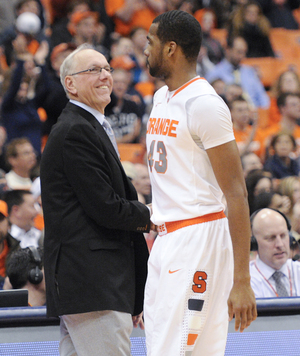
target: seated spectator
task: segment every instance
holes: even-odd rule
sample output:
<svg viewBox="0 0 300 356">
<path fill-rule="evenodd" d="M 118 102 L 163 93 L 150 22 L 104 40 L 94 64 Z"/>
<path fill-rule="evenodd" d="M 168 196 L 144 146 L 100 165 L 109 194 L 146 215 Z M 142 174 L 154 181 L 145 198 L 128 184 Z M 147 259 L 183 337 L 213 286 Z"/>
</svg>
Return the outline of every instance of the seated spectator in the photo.
<svg viewBox="0 0 300 356">
<path fill-rule="evenodd" d="M 7 139 L 8 143 L 12 139 L 25 136 L 31 141 L 36 151 L 40 154 L 41 150 L 41 122 L 38 110 L 47 94 L 49 87 L 49 82 L 46 70 L 45 62 L 49 48 L 47 42 L 43 42 L 34 56 L 27 52 L 25 45 L 25 39 L 24 35 L 18 35 L 13 44 L 17 57 L 16 66 L 12 73 L 12 77 L 9 81 L 8 88 L 4 95 L 1 110 L 3 125 L 7 132 Z M 40 76 L 41 72 L 42 83 L 38 91 L 36 87 L 37 80 Z"/>
<path fill-rule="evenodd" d="M 225 98 L 225 89 L 226 85 L 224 81 L 221 79 L 218 78 L 211 82 L 212 87 L 215 89 L 216 93 L 222 97 L 225 101 L 227 104 L 227 100 Z"/>
<path fill-rule="evenodd" d="M 274 124 L 278 124 L 281 119 L 281 115 L 279 109 L 277 105 L 277 100 L 280 95 L 284 93 L 289 93 L 300 94 L 300 80 L 299 76 L 295 71 L 291 70 L 286 70 L 280 74 L 278 78 L 272 86 L 270 90 L 270 98 L 271 102 L 270 103 L 269 120 L 268 127 Z"/>
<path fill-rule="evenodd" d="M 256 73 L 253 67 L 241 64 L 241 62 L 246 56 L 248 48 L 246 41 L 241 37 L 229 38 L 225 54 L 225 58 L 215 66 L 212 70 L 207 73 L 206 78 L 210 83 L 216 79 L 222 79 L 227 84 L 231 84 L 233 83 L 241 85 L 244 93 L 250 97 L 251 101 L 255 107 L 268 108 L 270 104 L 270 100 L 262 83 Z"/>
<path fill-rule="evenodd" d="M 230 109 L 233 125 L 233 129 L 238 148 L 241 156 L 247 152 L 253 152 L 262 158 L 264 153 L 264 145 L 263 147 L 264 139 L 260 130 L 257 126 L 258 122 L 257 113 L 251 111 L 247 102 L 244 98 L 240 96 L 234 99 L 228 103 Z"/>
<path fill-rule="evenodd" d="M 289 219 L 291 220 L 293 208 L 296 203 L 300 202 L 300 178 L 297 176 L 290 176 L 288 177 L 282 178 L 280 181 L 277 189 L 279 193 L 283 195 L 288 196 L 291 202 L 291 205 L 289 210 L 287 214 L 286 214 Z"/>
<path fill-rule="evenodd" d="M 30 189 L 32 184 L 31 175 L 32 170 L 36 166 L 37 162 L 36 155 L 33 147 L 30 141 L 26 138 L 18 138 L 13 140 L 7 145 L 6 150 L 6 158 L 9 165 L 11 169 L 5 176 L 7 184 L 10 189 Z"/>
<path fill-rule="evenodd" d="M 298 24 L 293 15 L 292 9 L 293 10 L 299 7 L 299 2 L 292 0 L 256 0 L 261 6 L 264 13 L 269 20 L 273 28 L 283 28 L 295 30 L 299 28 Z"/>
<path fill-rule="evenodd" d="M 242 36 L 246 40 L 248 47 L 247 53 L 247 57 L 275 57 L 269 37 L 271 26 L 269 21 L 266 17 L 262 12 L 260 5 L 255 1 L 251 0 L 244 5 L 237 7 L 233 16 L 230 27 L 229 36 Z"/>
<path fill-rule="evenodd" d="M 254 153 L 252 152 L 247 152 L 241 156 L 241 161 L 244 174 L 245 179 L 251 170 L 262 170 L 263 166 L 261 159 Z"/>
<path fill-rule="evenodd" d="M 292 240 L 289 233 L 291 227 L 289 222 L 285 215 L 275 210 L 267 208 L 255 212 L 251 219 L 252 223 L 252 237 L 251 250 L 257 249 L 258 254 L 256 260 L 250 262 L 250 267 L 251 285 L 255 294 L 256 298 L 267 298 L 300 296 L 300 262 L 296 262 L 289 258 L 290 252 L 290 245 Z"/>
<path fill-rule="evenodd" d="M 106 10 L 107 14 L 113 21 L 115 25 L 115 31 L 123 36 L 128 36 L 133 28 L 138 27 L 143 27 L 148 31 L 155 17 L 160 13 L 165 11 L 165 0 L 147 0 L 143 1 L 137 0 L 130 1 L 122 0 L 104 0 Z"/>
<path fill-rule="evenodd" d="M 140 194 L 144 197 L 145 201 L 146 205 L 147 204 L 151 203 L 151 186 L 149 174 L 147 165 L 139 163 L 135 163 L 134 166 L 136 174 L 132 180 L 132 182 L 138 194 Z"/>
<path fill-rule="evenodd" d="M 51 44 L 51 49 L 62 43 L 69 43 L 73 40 L 73 35 L 70 31 L 68 27 L 71 18 L 74 13 L 79 12 L 91 11 L 90 4 L 89 6 L 88 0 L 70 0 L 66 8 L 66 15 L 61 17 L 60 19 L 54 19 L 54 22 L 52 26 L 52 32 L 50 40 Z"/>
<path fill-rule="evenodd" d="M 72 41 L 77 47 L 84 43 L 88 43 L 92 45 L 95 49 L 101 53 L 109 60 L 109 53 L 108 49 L 103 46 L 103 42 L 105 35 L 106 29 L 104 24 L 99 21 L 99 17 L 97 12 L 87 11 L 82 12 L 76 12 L 72 14 L 68 27 L 70 32 L 73 36 Z"/>
<path fill-rule="evenodd" d="M 122 69 L 116 69 L 112 74 L 114 82 L 113 83 L 113 88 L 111 96 L 111 102 L 105 107 L 105 115 L 113 130 L 116 138 L 117 143 L 137 143 L 138 141 L 141 129 L 141 122 L 142 114 L 137 104 L 126 95 L 129 85 L 129 77 L 126 71 Z"/>
<path fill-rule="evenodd" d="M 264 130 L 265 140 L 266 147 L 268 146 L 272 139 L 277 133 L 282 131 L 286 132 L 290 134 L 295 138 L 297 145 L 296 156 L 299 155 L 300 147 L 300 128 L 297 123 L 297 121 L 300 117 L 300 94 L 292 93 L 287 92 L 280 95 L 277 100 L 277 105 L 279 109 L 281 114 L 281 118 L 280 122 L 269 127 Z"/>
<path fill-rule="evenodd" d="M 18 250 L 12 254 L 7 266 L 7 274 L 10 283 L 13 289 L 28 289 L 28 304 L 33 307 L 40 306 L 44 306 L 46 302 L 46 294 L 44 273 L 43 260 L 43 250 L 31 246 L 27 248 Z"/>
<path fill-rule="evenodd" d="M 283 196 L 279 193 L 274 191 L 270 192 L 262 192 L 258 194 L 255 198 L 254 211 L 265 208 L 275 209 L 278 210 L 283 213 L 286 214 L 288 213 L 291 206 L 291 202 L 288 196 Z"/>
<path fill-rule="evenodd" d="M 4 200 L 7 204 L 8 210 L 8 214 L 10 225 L 10 229 L 9 231 L 11 236 L 20 242 L 20 247 L 25 248 L 30 246 L 39 247 L 39 240 L 41 236 L 41 231 L 34 227 L 34 220 L 37 216 L 38 212 L 35 206 L 36 202 L 35 198 L 31 192 L 24 190 L 14 190 L 6 192 L 4 196 Z"/>
<path fill-rule="evenodd" d="M 297 176 L 300 171 L 300 167 L 297 161 L 291 157 L 293 153 L 296 149 L 296 142 L 294 138 L 291 134 L 285 132 L 281 132 L 273 137 L 270 145 L 270 149 L 272 153 L 266 161 L 264 165 L 264 170 L 271 172 L 274 179 L 279 179 L 290 176 Z"/>
<path fill-rule="evenodd" d="M 129 82 L 128 87 L 127 94 L 131 96 L 131 100 L 135 101 L 139 107 L 141 111 L 141 115 L 144 115 L 146 109 L 146 105 L 143 98 L 142 94 L 137 90 L 135 88 L 136 83 L 134 81 L 135 75 L 135 71 L 137 64 L 136 57 L 135 59 L 134 45 L 133 41 L 129 38 L 124 37 L 120 37 L 114 41 L 111 47 L 111 58 L 110 65 L 115 69 L 119 68 L 124 70 L 128 72 Z M 144 73 L 148 73 L 148 70 Z"/>
<path fill-rule="evenodd" d="M 257 195 L 263 192 L 270 192 L 273 190 L 272 181 L 272 177 L 268 172 L 261 170 L 256 169 L 249 172 L 246 178 L 246 184 L 248 195 L 248 200 L 250 212 L 251 215 L 255 210 L 255 199 Z"/>
</svg>

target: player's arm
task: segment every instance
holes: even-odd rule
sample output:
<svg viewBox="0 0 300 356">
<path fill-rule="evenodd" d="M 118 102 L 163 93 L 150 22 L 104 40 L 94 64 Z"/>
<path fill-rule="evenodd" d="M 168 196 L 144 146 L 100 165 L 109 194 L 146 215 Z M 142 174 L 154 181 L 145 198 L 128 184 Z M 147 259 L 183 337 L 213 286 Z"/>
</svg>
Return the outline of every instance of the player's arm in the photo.
<svg viewBox="0 0 300 356">
<path fill-rule="evenodd" d="M 235 330 L 240 330 L 241 332 L 255 320 L 257 316 L 255 297 L 250 285 L 249 261 L 250 235 L 249 207 L 248 206 L 247 193 L 237 146 L 235 140 L 209 149 L 207 149 L 207 153 L 209 158 L 217 180 L 226 198 L 228 207 L 228 216 L 230 232 L 233 246 L 234 260 L 234 283 L 228 301 L 229 321 L 235 316 Z"/>
</svg>

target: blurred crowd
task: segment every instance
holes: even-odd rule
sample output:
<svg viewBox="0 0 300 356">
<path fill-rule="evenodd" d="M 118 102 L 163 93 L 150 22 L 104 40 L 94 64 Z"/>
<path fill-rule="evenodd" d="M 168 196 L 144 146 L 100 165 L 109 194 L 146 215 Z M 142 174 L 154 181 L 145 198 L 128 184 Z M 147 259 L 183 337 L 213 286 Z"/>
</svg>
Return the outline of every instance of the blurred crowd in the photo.
<svg viewBox="0 0 300 356">
<path fill-rule="evenodd" d="M 275 79 L 266 81 L 260 68 L 247 64 L 247 58 L 279 58 L 283 55 L 275 47 L 271 37 L 275 29 L 284 29 L 293 36 L 300 35 L 300 0 L 61 0 L 0 0 L 0 200 L 0 277 L 5 278 L 7 266 L 13 251 L 33 247 L 43 250 L 43 218 L 39 176 L 39 163 L 48 135 L 68 100 L 60 81 L 60 66 L 65 58 L 82 43 L 89 43 L 105 56 L 113 69 L 114 84 L 110 103 L 105 110 L 105 115 L 112 127 L 120 148 L 121 158 L 126 174 L 131 178 L 139 194 L 139 200 L 145 203 L 151 202 L 151 190 L 146 161 L 145 146 L 146 127 L 155 91 L 165 84 L 163 80 L 151 77 L 148 72 L 144 49 L 147 43 L 147 33 L 153 19 L 159 14 L 168 10 L 177 9 L 189 12 L 201 23 L 203 34 L 203 43 L 198 57 L 197 74 L 208 81 L 227 104 L 232 115 L 233 127 L 243 167 L 251 214 L 259 209 L 274 208 L 285 214 L 291 225 L 291 241 L 287 258 L 299 260 L 300 207 L 300 74 L 293 62 L 287 62 Z M 144 234 L 150 251 L 155 239 L 155 233 Z M 257 258 L 257 252 L 253 251 L 250 256 L 251 261 Z M 29 249 L 26 258 L 35 256 Z M 6 288 L 12 287 L 6 278 Z M 134 150 L 131 156 L 126 155 L 130 150 Z"/>
</svg>

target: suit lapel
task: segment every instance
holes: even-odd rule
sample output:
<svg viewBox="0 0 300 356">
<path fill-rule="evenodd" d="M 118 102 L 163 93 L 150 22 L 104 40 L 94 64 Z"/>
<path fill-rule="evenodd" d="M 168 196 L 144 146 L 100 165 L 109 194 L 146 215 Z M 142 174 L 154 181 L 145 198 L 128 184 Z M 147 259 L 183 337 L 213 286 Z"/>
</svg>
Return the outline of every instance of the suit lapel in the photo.
<svg viewBox="0 0 300 356">
<path fill-rule="evenodd" d="M 105 131 L 103 127 L 93 115 L 84 109 L 74 104 L 70 103 L 68 103 L 70 109 L 79 112 L 83 117 L 85 119 L 93 126 L 101 138 L 101 139 L 105 144 L 105 145 L 113 155 L 116 160 L 121 168 L 122 166 L 120 160 L 116 151 L 110 139 Z"/>
</svg>

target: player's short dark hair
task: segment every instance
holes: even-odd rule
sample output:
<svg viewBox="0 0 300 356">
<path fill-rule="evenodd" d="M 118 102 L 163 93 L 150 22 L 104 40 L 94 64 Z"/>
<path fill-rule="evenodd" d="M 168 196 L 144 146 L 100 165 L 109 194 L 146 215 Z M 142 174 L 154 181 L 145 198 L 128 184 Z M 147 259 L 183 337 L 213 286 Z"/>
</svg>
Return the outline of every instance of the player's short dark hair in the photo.
<svg viewBox="0 0 300 356">
<path fill-rule="evenodd" d="M 157 33 L 158 38 L 163 44 L 169 41 L 174 41 L 179 46 L 180 46 L 187 60 L 192 61 L 196 60 L 198 56 L 200 50 L 202 39 L 202 32 L 201 27 L 198 21 L 191 15 L 184 11 L 176 10 L 172 10 L 161 14 L 154 19 L 152 22 L 158 24 Z"/>
</svg>

